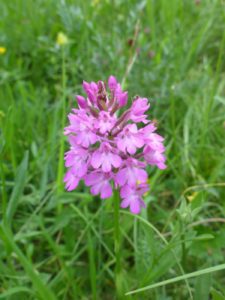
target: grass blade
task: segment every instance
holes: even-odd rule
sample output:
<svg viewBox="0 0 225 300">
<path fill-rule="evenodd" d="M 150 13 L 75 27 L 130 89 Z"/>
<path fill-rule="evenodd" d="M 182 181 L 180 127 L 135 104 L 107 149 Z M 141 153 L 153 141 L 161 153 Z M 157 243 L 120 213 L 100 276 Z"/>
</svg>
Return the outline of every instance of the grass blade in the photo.
<svg viewBox="0 0 225 300">
<path fill-rule="evenodd" d="M 124 214 L 129 215 L 138 219 L 152 229 L 162 240 L 167 246 L 168 244 L 168 243 L 166 239 L 164 237 L 158 230 L 158 229 L 149 222 L 140 216 L 131 214 L 130 212 L 124 211 L 119 211 Z M 180 264 L 179 260 L 173 250 L 171 248 L 171 252 L 172 252 L 178 266 L 182 274 L 184 274 L 184 271 L 181 264 Z M 184 279 L 190 296 L 190 299 L 193 299 L 192 293 L 188 282 L 186 279 Z M 127 293 L 126 295 L 128 295 Z"/>
<path fill-rule="evenodd" d="M 145 287 L 128 292 L 124 295 L 128 295 L 137 293 L 141 292 L 158 287 L 167 285 L 168 284 L 191 278 L 218 271 L 223 270 L 225 269 L 225 264 L 220 264 L 222 265 L 219 265 L 201 270 L 190 273 L 180 276 L 166 280 L 150 285 L 149 285 Z"/>
<path fill-rule="evenodd" d="M 8 247 L 12 249 L 13 253 L 14 251 L 18 258 L 18 259 L 23 267 L 30 278 L 37 292 L 40 296 L 41 299 L 46 300 L 46 299 L 51 300 L 56 300 L 56 299 L 52 291 L 44 284 L 34 267 L 28 260 L 17 245 L 14 240 L 13 237 L 11 230 L 2 224 L 1 223 L 0 230 L 0 235 L 3 241 Z"/>
<path fill-rule="evenodd" d="M 15 185 L 12 192 L 7 209 L 6 210 L 5 220 L 8 225 L 11 225 L 11 222 L 17 208 L 20 196 L 22 195 L 26 180 L 26 173 L 27 171 L 29 154 L 27 150 L 24 155 L 23 159 L 19 167 L 18 168 L 15 180 Z"/>
<path fill-rule="evenodd" d="M 12 287 L 14 288 L 10 288 L 10 289 L 5 291 L 1 293 L 0 298 L 1 299 L 8 299 L 7 297 L 11 296 L 15 294 L 22 293 L 26 293 L 31 294 L 32 290 L 31 292 L 31 289 L 24 287 Z"/>
</svg>

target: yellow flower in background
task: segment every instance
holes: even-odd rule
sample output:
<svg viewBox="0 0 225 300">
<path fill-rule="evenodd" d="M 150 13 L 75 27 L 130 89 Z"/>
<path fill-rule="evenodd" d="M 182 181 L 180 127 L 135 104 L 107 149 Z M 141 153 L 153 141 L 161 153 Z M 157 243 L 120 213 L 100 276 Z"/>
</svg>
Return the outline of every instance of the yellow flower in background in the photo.
<svg viewBox="0 0 225 300">
<path fill-rule="evenodd" d="M 62 32 L 59 32 L 57 35 L 57 37 L 56 42 L 58 46 L 62 46 L 66 44 L 68 44 L 69 41 L 67 36 Z"/>
<path fill-rule="evenodd" d="M 191 202 L 197 197 L 198 193 L 199 192 L 194 192 L 190 195 L 185 197 L 187 198 L 189 202 Z"/>
<path fill-rule="evenodd" d="M 4 47 L 0 47 L 0 55 L 2 55 L 6 53 L 7 49 Z"/>
<path fill-rule="evenodd" d="M 109 3 L 109 0 L 103 0 L 105 1 L 101 0 L 92 0 L 91 3 L 92 6 L 94 7 L 99 6 L 100 2 L 105 3 L 103 4 Z"/>
<path fill-rule="evenodd" d="M 100 0 L 92 0 L 91 5 L 93 6 L 97 6 L 100 2 Z"/>
</svg>

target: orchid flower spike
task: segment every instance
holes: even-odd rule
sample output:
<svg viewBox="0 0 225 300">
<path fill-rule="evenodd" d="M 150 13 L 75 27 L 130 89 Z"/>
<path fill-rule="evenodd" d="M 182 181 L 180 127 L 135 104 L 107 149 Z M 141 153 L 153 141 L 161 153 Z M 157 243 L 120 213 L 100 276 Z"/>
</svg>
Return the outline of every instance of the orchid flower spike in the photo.
<svg viewBox="0 0 225 300">
<path fill-rule="evenodd" d="M 114 188 L 119 190 L 121 198 L 121 207 L 125 208 L 129 207 L 130 211 L 135 214 L 140 213 L 142 207 L 145 207 L 143 196 L 149 188 L 147 183 L 148 175 L 146 171 L 147 165 L 155 166 L 161 169 L 166 169 L 164 152 L 163 137 L 156 133 L 156 127 L 154 123 L 147 119 L 147 112 L 150 106 L 147 98 L 135 97 L 130 107 L 121 114 L 119 110 L 127 105 L 128 95 L 128 91 L 123 91 L 120 84 L 114 76 L 110 76 L 107 85 L 102 81 L 88 83 L 84 81 L 83 86 L 86 97 L 78 95 L 77 97 L 78 109 L 73 109 L 69 116 L 69 124 L 65 129 L 65 135 L 67 135 L 70 146 L 70 150 L 65 153 L 65 165 L 68 169 L 64 179 L 65 184 L 68 191 L 76 189 L 81 179 L 89 187 L 92 194 L 99 195 L 103 199 L 111 197 Z"/>
</svg>

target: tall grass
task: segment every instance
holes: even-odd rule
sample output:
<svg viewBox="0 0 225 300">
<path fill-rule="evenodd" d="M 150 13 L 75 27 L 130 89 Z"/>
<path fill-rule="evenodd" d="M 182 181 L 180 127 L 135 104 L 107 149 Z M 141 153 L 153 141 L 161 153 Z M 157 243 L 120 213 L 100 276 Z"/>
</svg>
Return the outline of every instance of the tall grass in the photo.
<svg viewBox="0 0 225 300">
<path fill-rule="evenodd" d="M 168 169 L 162 172 L 149 167 L 149 179 L 151 190 L 146 196 L 147 209 L 137 218 L 124 211 L 120 213 L 120 249 L 119 258 L 122 269 L 119 274 L 123 292 L 121 299 L 213 299 L 225 299 L 225 273 L 224 269 L 225 239 L 225 206 L 224 202 L 225 162 L 225 92 L 225 33 L 224 29 L 225 7 L 222 0 L 186 0 L 106 1 L 0 0 L 0 45 L 7 48 L 6 54 L 0 56 L 0 198 L 1 219 L 0 232 L 0 299 L 18 300 L 31 299 L 116 299 L 115 280 L 115 266 L 118 255 L 114 254 L 113 228 L 114 224 L 112 198 L 102 202 L 98 197 L 92 197 L 84 185 L 72 193 L 65 193 L 61 182 L 63 175 L 63 152 L 66 148 L 63 131 L 66 113 L 76 106 L 74 95 L 81 92 L 82 79 L 87 81 L 105 79 L 112 73 L 121 80 L 125 77 L 124 84 L 129 90 L 130 100 L 136 95 L 147 96 L 152 104 L 148 115 L 158 123 L 159 130 L 166 138 Z M 56 46 L 56 36 L 61 30 L 69 37 L 69 44 L 62 47 Z M 125 74 L 131 58 L 136 53 L 131 69 Z M 139 28 L 134 47 L 132 44 L 138 23 Z M 138 291 L 130 296 L 124 292 Z"/>
</svg>

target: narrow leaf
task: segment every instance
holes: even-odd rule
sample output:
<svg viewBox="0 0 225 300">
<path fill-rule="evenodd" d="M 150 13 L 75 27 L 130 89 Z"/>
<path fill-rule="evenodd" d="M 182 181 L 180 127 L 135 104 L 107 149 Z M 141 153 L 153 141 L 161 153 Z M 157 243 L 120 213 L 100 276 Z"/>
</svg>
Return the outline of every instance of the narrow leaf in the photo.
<svg viewBox="0 0 225 300">
<path fill-rule="evenodd" d="M 211 289 L 211 295 L 213 300 L 225 300 L 225 296 L 222 295 L 221 292 L 218 291 L 214 289 Z"/>
<path fill-rule="evenodd" d="M 54 294 L 50 288 L 42 281 L 40 276 L 37 271 L 31 263 L 26 257 L 17 245 L 14 240 L 11 230 L 2 224 L 0 226 L 0 236 L 5 245 L 6 246 L 12 249 L 12 250 L 17 256 L 18 260 L 28 275 L 34 286 L 38 294 L 40 299 L 44 300 L 48 299 L 49 300 L 56 300 L 56 298 Z"/>
<path fill-rule="evenodd" d="M 30 293 L 28 294 L 32 293 L 32 290 L 25 287 L 12 287 L 14 288 L 10 288 L 10 289 L 5 291 L 0 294 L 0 299 L 8 299 L 7 297 L 11 296 L 12 295 L 20 293 Z"/>
<path fill-rule="evenodd" d="M 180 276 L 166 280 L 150 285 L 147 286 L 142 288 L 131 291 L 125 294 L 126 295 L 128 295 L 141 292 L 154 288 L 166 285 L 172 283 L 176 282 L 190 278 L 195 277 L 206 274 L 218 271 L 223 270 L 225 269 L 225 264 L 221 264 L 214 267 L 207 268 L 202 270 L 190 273 Z"/>
<path fill-rule="evenodd" d="M 22 195 L 26 180 L 26 173 L 27 171 L 29 154 L 27 150 L 24 155 L 24 157 L 19 167 L 18 168 L 17 173 L 15 179 L 15 183 L 9 202 L 6 212 L 5 221 L 6 221 L 8 225 L 10 225 L 17 208 L 19 200 L 21 196 Z"/>
</svg>

